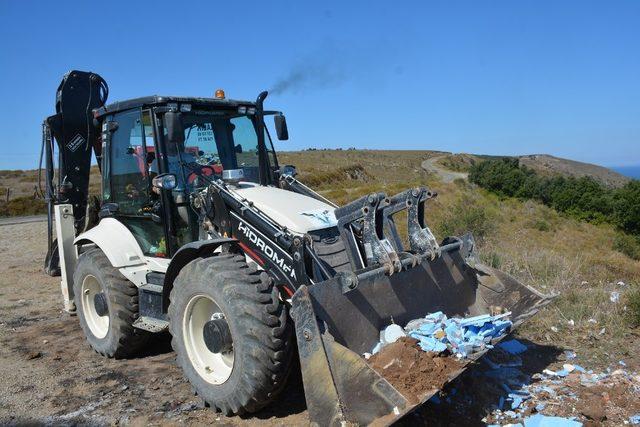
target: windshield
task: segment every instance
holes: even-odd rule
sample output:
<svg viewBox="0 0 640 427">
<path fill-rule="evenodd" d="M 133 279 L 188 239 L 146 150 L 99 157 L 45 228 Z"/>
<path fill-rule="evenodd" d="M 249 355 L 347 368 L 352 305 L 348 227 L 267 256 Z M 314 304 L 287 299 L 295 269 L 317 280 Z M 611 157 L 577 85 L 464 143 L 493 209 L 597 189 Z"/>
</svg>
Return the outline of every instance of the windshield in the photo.
<svg viewBox="0 0 640 427">
<path fill-rule="evenodd" d="M 206 185 L 209 179 L 220 178 L 224 169 L 242 169 L 244 173 L 244 181 L 259 182 L 259 166 L 258 141 L 253 118 L 242 114 L 222 112 L 194 112 L 182 114 L 182 122 L 184 127 L 185 141 L 178 153 L 177 147 L 167 147 L 170 172 L 177 174 L 180 189 L 199 187 Z M 180 168 L 181 160 L 184 167 Z"/>
</svg>

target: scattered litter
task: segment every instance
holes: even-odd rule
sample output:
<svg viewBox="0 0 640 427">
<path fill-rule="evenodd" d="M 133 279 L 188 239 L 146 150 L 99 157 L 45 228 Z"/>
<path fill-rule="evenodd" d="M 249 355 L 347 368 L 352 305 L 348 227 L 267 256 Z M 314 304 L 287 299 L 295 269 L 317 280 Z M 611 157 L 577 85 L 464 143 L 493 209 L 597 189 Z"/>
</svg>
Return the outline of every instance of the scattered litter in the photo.
<svg viewBox="0 0 640 427">
<path fill-rule="evenodd" d="M 504 341 L 498 344 L 499 347 L 504 350 L 511 354 L 518 354 L 522 353 L 527 350 L 527 346 L 523 344 L 519 341 L 515 339 L 510 339 L 512 340 Z"/>
<path fill-rule="evenodd" d="M 545 374 L 548 376 L 553 377 L 566 377 L 569 373 L 568 371 L 564 369 L 556 371 L 555 371 L 548 369 L 544 369 L 543 372 Z"/>
<path fill-rule="evenodd" d="M 593 318 L 591 318 L 587 321 L 592 324 L 597 324 L 597 320 Z"/>
<path fill-rule="evenodd" d="M 627 285 L 622 281 L 618 281 L 616 284 L 619 286 L 624 287 Z"/>
<path fill-rule="evenodd" d="M 616 291 L 612 291 L 610 294 L 610 301 L 613 303 L 619 303 L 620 293 Z"/>
<path fill-rule="evenodd" d="M 405 329 L 410 337 L 417 339 L 421 348 L 425 351 L 440 353 L 447 350 L 459 357 L 463 358 L 473 353 L 492 348 L 491 341 L 505 334 L 512 327 L 512 322 L 506 319 L 511 313 L 505 313 L 493 316 L 488 314 L 463 319 L 457 318 L 448 318 L 442 311 L 427 315 L 424 319 L 417 319 L 410 322 Z"/>
<path fill-rule="evenodd" d="M 604 372 L 598 373 L 588 370 L 576 363 L 577 357 L 574 351 L 565 350 L 565 362 L 560 368 L 546 369 L 542 372 L 527 375 L 521 366 L 526 366 L 530 359 L 523 353 L 516 355 L 508 352 L 509 344 L 504 348 L 501 344 L 510 342 L 510 340 L 498 345 L 482 359 L 484 365 L 464 382 L 465 387 L 456 387 L 457 393 L 445 392 L 438 405 L 453 405 L 461 411 L 470 403 L 478 399 L 479 393 L 483 394 L 490 411 L 482 421 L 489 425 L 531 427 L 565 427 L 582 426 L 581 420 L 592 422 L 613 421 L 613 425 L 631 424 L 640 426 L 640 415 L 637 411 L 638 406 L 627 401 L 616 400 L 614 396 L 618 396 L 622 387 L 629 387 L 632 393 L 640 394 L 640 375 L 620 366 L 619 362 Z M 481 390 L 468 390 L 468 382 Z M 512 366 L 516 359 L 523 365 Z"/>
<path fill-rule="evenodd" d="M 567 321 L 567 323 L 569 326 L 574 327 L 575 325 L 575 321 L 572 319 L 571 319 Z"/>
<path fill-rule="evenodd" d="M 626 363 L 622 360 L 621 359 L 618 363 L 619 365 L 624 366 L 626 367 Z"/>
<path fill-rule="evenodd" d="M 527 427 L 581 427 L 583 424 L 573 419 L 553 416 L 548 416 L 538 413 L 539 414 L 532 415 L 524 419 L 524 426 Z"/>
<path fill-rule="evenodd" d="M 599 333 L 599 335 L 604 335 L 606 332 L 606 328 L 602 328 Z"/>
<path fill-rule="evenodd" d="M 554 326 L 550 326 L 552 327 L 550 328 L 553 332 L 557 333 L 558 332 L 558 328 Z"/>
</svg>

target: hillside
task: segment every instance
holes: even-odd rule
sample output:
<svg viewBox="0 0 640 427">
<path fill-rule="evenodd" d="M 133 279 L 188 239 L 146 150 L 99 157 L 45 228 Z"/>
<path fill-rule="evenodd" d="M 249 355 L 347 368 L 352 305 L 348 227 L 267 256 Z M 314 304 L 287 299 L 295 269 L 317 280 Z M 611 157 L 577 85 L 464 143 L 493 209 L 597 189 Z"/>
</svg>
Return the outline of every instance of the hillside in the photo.
<svg viewBox="0 0 640 427">
<path fill-rule="evenodd" d="M 560 158 L 544 154 L 535 154 L 518 157 L 521 164 L 530 168 L 539 173 L 549 175 L 558 174 L 577 177 L 588 176 L 595 178 L 598 181 L 608 187 L 619 187 L 627 183 L 630 179 L 623 175 L 610 169 L 597 165 Z"/>
<path fill-rule="evenodd" d="M 519 159 L 520 164 L 532 169 L 540 174 L 548 176 L 557 175 L 578 177 L 589 176 L 607 187 L 612 188 L 622 187 L 625 184 L 630 181 L 630 178 L 608 168 L 601 166 L 557 157 L 545 154 L 534 154 L 530 155 L 515 156 Z M 439 164 L 449 170 L 459 172 L 468 172 L 469 168 L 478 162 L 484 159 L 489 159 L 503 156 L 498 156 L 476 155 L 463 153 L 457 154 L 449 153 L 441 156 L 438 160 Z"/>
</svg>

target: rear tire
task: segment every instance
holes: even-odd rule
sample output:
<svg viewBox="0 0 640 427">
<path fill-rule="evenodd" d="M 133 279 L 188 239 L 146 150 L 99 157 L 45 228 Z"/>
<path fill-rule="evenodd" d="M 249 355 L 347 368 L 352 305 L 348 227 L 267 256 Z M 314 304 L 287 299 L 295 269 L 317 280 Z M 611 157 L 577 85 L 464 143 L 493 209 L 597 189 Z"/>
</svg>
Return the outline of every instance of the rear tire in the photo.
<svg viewBox="0 0 640 427">
<path fill-rule="evenodd" d="M 183 268 L 177 277 L 170 295 L 169 316 L 172 345 L 177 355 L 177 361 L 196 393 L 204 399 L 205 403 L 228 415 L 258 411 L 272 401 L 284 387 L 290 370 L 292 354 L 292 329 L 285 304 L 279 299 L 279 294 L 268 275 L 248 266 L 243 255 L 225 253 L 206 258 L 198 258 Z M 203 324 L 216 322 L 217 344 L 230 333 L 223 350 L 213 350 L 218 347 L 205 343 Z"/>
<path fill-rule="evenodd" d="M 148 332 L 134 328 L 133 323 L 138 317 L 138 290 L 136 286 L 125 278 L 118 270 L 112 266 L 108 259 L 98 247 L 86 252 L 80 256 L 74 275 L 74 299 L 80 324 L 91 347 L 101 355 L 111 358 L 124 358 L 136 355 L 147 343 L 150 336 Z M 99 293 L 103 295 L 96 298 Z"/>
</svg>

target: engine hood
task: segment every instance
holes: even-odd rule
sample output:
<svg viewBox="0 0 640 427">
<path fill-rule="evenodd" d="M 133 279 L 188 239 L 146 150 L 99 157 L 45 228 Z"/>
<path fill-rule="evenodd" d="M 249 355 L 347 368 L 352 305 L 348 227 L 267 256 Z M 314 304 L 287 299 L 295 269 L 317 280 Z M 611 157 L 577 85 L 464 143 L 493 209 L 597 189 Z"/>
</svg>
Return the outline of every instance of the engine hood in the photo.
<svg viewBox="0 0 640 427">
<path fill-rule="evenodd" d="M 276 222 L 294 232 L 303 234 L 310 231 L 328 228 L 337 225 L 333 207 L 313 198 L 279 188 L 267 186 L 262 186 L 252 183 L 242 182 L 232 190 L 241 197 L 251 201 L 259 209 Z"/>
</svg>

